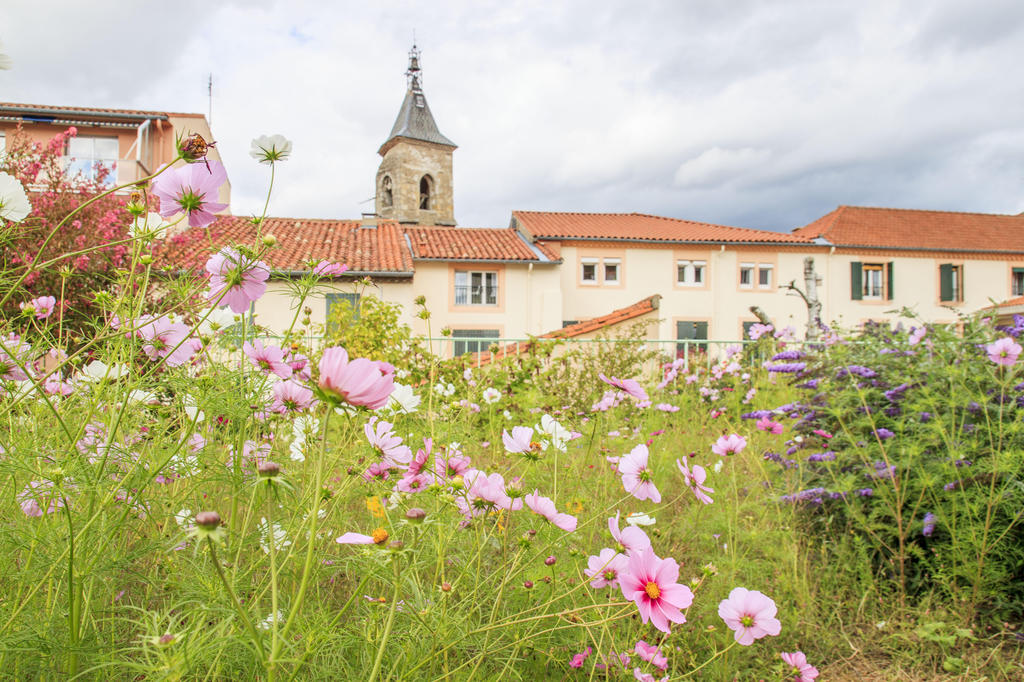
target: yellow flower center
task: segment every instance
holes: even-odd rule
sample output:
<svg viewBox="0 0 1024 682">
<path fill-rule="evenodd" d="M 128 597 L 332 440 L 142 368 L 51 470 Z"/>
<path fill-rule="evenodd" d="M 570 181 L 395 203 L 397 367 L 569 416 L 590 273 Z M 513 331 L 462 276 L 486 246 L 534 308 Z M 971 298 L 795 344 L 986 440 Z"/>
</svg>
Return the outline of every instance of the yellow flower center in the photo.
<svg viewBox="0 0 1024 682">
<path fill-rule="evenodd" d="M 648 581 L 643 589 L 650 599 L 658 599 L 660 596 L 660 590 L 657 584 L 652 581 Z"/>
<path fill-rule="evenodd" d="M 381 544 L 385 543 L 389 539 L 389 535 L 386 529 L 382 528 L 377 528 L 372 532 L 371 536 L 375 544 Z"/>
</svg>

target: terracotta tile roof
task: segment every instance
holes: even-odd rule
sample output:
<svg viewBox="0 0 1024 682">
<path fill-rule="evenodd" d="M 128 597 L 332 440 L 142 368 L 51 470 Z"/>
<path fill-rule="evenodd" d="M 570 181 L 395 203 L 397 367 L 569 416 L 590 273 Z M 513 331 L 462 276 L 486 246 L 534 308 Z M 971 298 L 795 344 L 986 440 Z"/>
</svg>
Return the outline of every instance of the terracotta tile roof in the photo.
<svg viewBox="0 0 1024 682">
<path fill-rule="evenodd" d="M 724 226 L 638 213 L 576 213 L 513 211 L 513 225 L 535 240 L 549 239 L 624 240 L 629 241 L 723 243 L 773 243 L 804 244 L 812 242 L 802 236 L 786 233 Z"/>
<path fill-rule="evenodd" d="M 376 227 L 362 227 L 359 221 L 280 218 L 266 218 L 262 234 L 273 234 L 277 239 L 277 246 L 268 253 L 267 261 L 274 268 L 293 271 L 306 270 L 308 261 L 330 260 L 348 264 L 351 274 L 396 273 L 411 276 L 413 269 L 412 257 L 398 224 L 391 221 L 379 221 Z M 193 229 L 168 241 L 160 256 L 178 268 L 201 268 L 213 250 L 202 231 Z M 214 249 L 233 243 L 248 245 L 255 243 L 255 227 L 248 219 L 235 216 L 220 217 L 209 229 Z"/>
<path fill-rule="evenodd" d="M 821 238 L 834 245 L 928 250 L 994 252 L 1024 252 L 1024 216 L 885 208 L 842 206 L 804 227 L 794 230 L 792 234 L 811 239 Z"/>
<path fill-rule="evenodd" d="M 508 261 L 524 261 L 541 262 L 558 259 L 550 256 L 548 250 L 542 250 L 540 254 L 533 248 L 512 228 L 500 228 L 496 229 L 431 226 L 403 226 L 403 230 L 409 238 L 414 259 Z"/>
<path fill-rule="evenodd" d="M 611 312 L 605 315 L 576 323 L 555 331 L 544 334 L 539 338 L 571 338 L 594 332 L 658 310 L 660 303 L 661 295 L 655 294 L 629 306 Z"/>
<path fill-rule="evenodd" d="M 655 294 L 633 304 L 598 317 L 583 321 L 540 335 L 538 339 L 552 340 L 573 338 L 598 331 L 659 310 L 661 295 Z M 513 344 L 509 344 L 493 353 L 489 351 L 482 351 L 468 356 L 471 366 L 483 366 L 497 359 L 529 352 L 535 342 L 529 341 Z"/>
<path fill-rule="evenodd" d="M 117 117 L 118 115 L 143 116 L 158 118 L 164 118 L 170 116 L 195 116 L 202 117 L 202 114 L 179 113 L 162 111 L 148 111 L 142 110 L 71 106 L 0 102 L 0 111 L 9 110 L 4 113 L 14 113 L 21 110 L 26 113 L 39 111 L 76 113 L 84 116 L 107 117 Z"/>
</svg>

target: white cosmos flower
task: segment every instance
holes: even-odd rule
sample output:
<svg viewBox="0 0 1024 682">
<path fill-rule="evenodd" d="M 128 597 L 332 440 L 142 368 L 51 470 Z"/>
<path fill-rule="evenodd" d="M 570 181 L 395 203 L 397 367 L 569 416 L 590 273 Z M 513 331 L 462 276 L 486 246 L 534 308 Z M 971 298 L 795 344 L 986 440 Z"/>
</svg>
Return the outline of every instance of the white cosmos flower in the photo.
<svg viewBox="0 0 1024 682">
<path fill-rule="evenodd" d="M 0 218 L 13 222 L 20 222 L 31 212 L 32 208 L 24 188 L 16 178 L 7 173 L 0 172 Z"/>
<path fill-rule="evenodd" d="M 264 164 L 271 164 L 277 161 L 284 161 L 290 156 L 292 149 L 292 143 L 281 135 L 274 135 L 268 136 L 264 135 L 251 140 L 250 156 Z"/>
<path fill-rule="evenodd" d="M 191 521 L 193 516 L 191 509 L 184 508 L 174 515 L 174 518 L 179 527 L 186 527 L 186 525 L 191 525 Z"/>
<path fill-rule="evenodd" d="M 542 415 L 540 424 L 535 426 L 536 432 L 543 437 L 547 438 L 551 445 L 561 452 L 565 452 L 567 443 L 571 437 L 571 433 L 549 415 Z"/>
<path fill-rule="evenodd" d="M 484 402 L 488 404 L 492 404 L 500 400 L 501 396 L 501 392 L 496 389 L 492 387 L 488 387 L 483 391 L 482 396 Z"/>
<path fill-rule="evenodd" d="M 232 311 L 225 307 L 215 307 L 200 314 L 202 321 L 198 327 L 199 334 L 205 336 L 210 336 L 215 332 L 230 327 L 236 323 L 236 316 Z"/>
<path fill-rule="evenodd" d="M 82 379 L 89 381 L 100 381 L 105 379 L 116 380 L 128 374 L 128 367 L 124 364 L 117 364 L 110 366 L 99 360 L 95 360 L 82 369 Z"/>
<path fill-rule="evenodd" d="M 198 408 L 197 403 L 194 397 L 190 395 L 186 395 L 183 400 L 183 408 L 190 421 L 196 422 L 200 422 L 205 419 L 205 415 L 203 411 Z"/>
<path fill-rule="evenodd" d="M 412 387 L 394 382 L 394 389 L 390 396 L 387 406 L 390 410 L 399 413 L 415 413 L 421 401 L 421 397 L 416 395 Z"/>
<path fill-rule="evenodd" d="M 258 530 L 260 534 L 260 545 L 262 550 L 269 555 L 270 551 L 270 542 L 273 542 L 273 548 L 279 551 L 293 544 L 287 537 L 286 531 L 276 522 L 269 526 L 265 517 L 261 517 L 261 520 L 258 526 Z M 271 538 L 271 527 L 272 529 L 272 541 Z"/>
<path fill-rule="evenodd" d="M 290 456 L 292 460 L 300 462 L 305 460 L 305 456 L 306 444 L 308 436 L 315 434 L 319 427 L 319 420 L 311 415 L 304 415 L 297 418 L 293 421 L 292 434 L 293 438 L 290 447 Z"/>
<path fill-rule="evenodd" d="M 626 523 L 635 526 L 648 526 L 653 525 L 657 522 L 655 518 L 641 512 L 635 512 L 628 515 L 625 519 Z"/>
<path fill-rule="evenodd" d="M 129 230 L 130 235 L 135 238 L 156 239 L 162 239 L 166 236 L 171 224 L 167 222 L 157 213 L 153 212 L 149 212 L 145 217 L 139 216 L 134 218 Z"/>
<path fill-rule="evenodd" d="M 255 626 L 264 630 L 269 630 L 273 627 L 274 623 L 283 623 L 285 619 L 283 613 L 279 610 L 274 614 L 272 614 Z"/>
</svg>

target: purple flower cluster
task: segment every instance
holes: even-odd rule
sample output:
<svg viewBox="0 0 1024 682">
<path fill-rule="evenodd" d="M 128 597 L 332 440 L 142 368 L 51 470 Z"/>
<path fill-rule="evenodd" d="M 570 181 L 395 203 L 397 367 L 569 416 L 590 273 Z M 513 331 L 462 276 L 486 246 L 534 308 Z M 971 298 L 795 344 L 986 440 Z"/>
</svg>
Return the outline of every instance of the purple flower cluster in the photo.
<svg viewBox="0 0 1024 682">
<path fill-rule="evenodd" d="M 869 471 L 864 474 L 869 478 L 880 479 L 892 479 L 895 477 L 896 465 L 886 465 L 885 462 L 877 461 L 873 463 L 873 471 Z"/>
<path fill-rule="evenodd" d="M 811 454 L 807 458 L 807 462 L 813 462 L 834 461 L 836 458 L 836 452 L 830 450 L 824 452 Z"/>
<path fill-rule="evenodd" d="M 780 352 L 774 355 L 771 359 L 771 361 L 794 361 L 803 359 L 805 357 L 805 353 L 797 349 L 792 349 Z"/>
<path fill-rule="evenodd" d="M 785 363 L 767 366 L 768 371 L 772 373 L 798 373 L 804 371 L 806 368 L 806 363 L 800 362 L 795 362 L 791 363 Z"/>
<path fill-rule="evenodd" d="M 933 533 L 935 529 L 935 516 L 933 512 L 929 512 L 924 515 L 923 524 L 922 535 L 929 538 Z"/>
<path fill-rule="evenodd" d="M 873 378 L 877 376 L 877 373 L 873 370 L 867 367 L 859 365 L 850 365 L 839 369 L 835 378 L 842 378 L 846 376 L 853 375 L 865 378 Z"/>
</svg>

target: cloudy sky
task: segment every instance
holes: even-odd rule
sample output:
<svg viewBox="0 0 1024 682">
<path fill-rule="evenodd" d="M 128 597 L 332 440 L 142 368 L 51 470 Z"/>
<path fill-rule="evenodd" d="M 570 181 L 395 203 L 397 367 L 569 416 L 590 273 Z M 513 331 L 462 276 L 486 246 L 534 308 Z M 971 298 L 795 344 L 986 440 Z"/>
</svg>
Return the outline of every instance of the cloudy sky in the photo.
<svg viewBox="0 0 1024 682">
<path fill-rule="evenodd" d="M 404 73 L 414 32 L 422 54 L 424 89 L 441 131 L 455 142 L 455 213 L 463 226 L 506 226 L 512 209 L 639 212 L 782 231 L 807 223 L 842 204 L 1007 213 L 1024 212 L 1024 4 L 1018 0 L 932 0 L 928 2 L 795 0 L 682 0 L 614 2 L 595 0 L 412 1 L 368 3 L 256 0 L 243 2 L 118 0 L 68 1 L 9 0 L 0 5 L 0 36 L 14 69 L 0 72 L 0 99 L 14 102 L 208 112 L 207 76 L 213 72 L 212 125 L 233 184 L 233 212 L 243 214 L 261 210 L 268 172 L 246 155 L 251 137 L 278 132 L 294 140 L 294 156 L 280 170 L 270 211 L 277 216 L 351 218 L 371 209 L 378 148 L 392 127 L 406 88 Z"/>
</svg>

